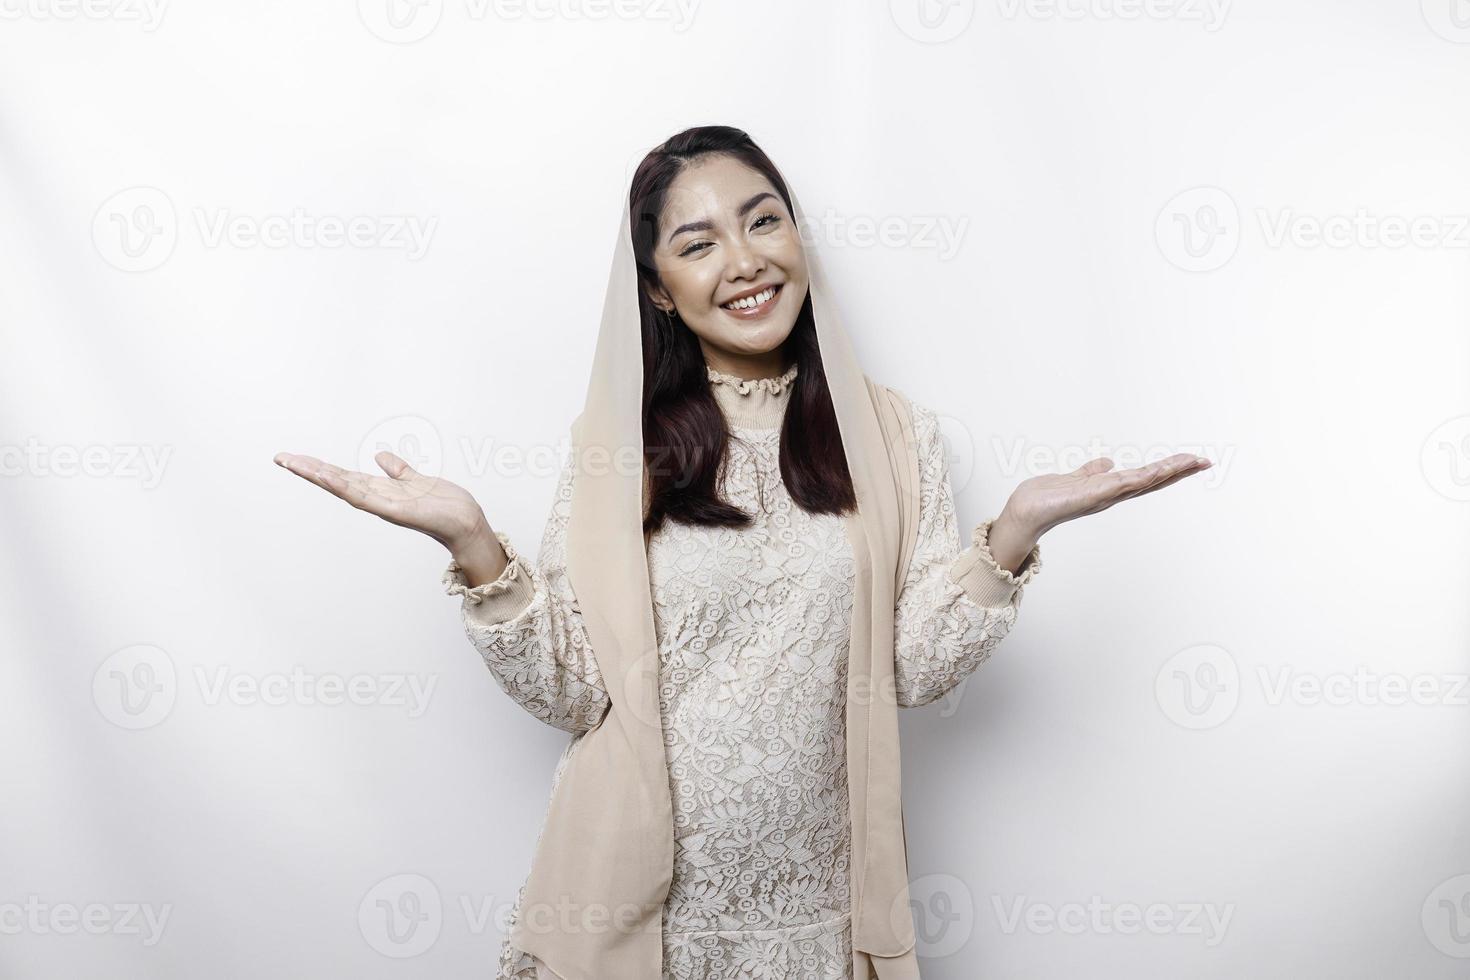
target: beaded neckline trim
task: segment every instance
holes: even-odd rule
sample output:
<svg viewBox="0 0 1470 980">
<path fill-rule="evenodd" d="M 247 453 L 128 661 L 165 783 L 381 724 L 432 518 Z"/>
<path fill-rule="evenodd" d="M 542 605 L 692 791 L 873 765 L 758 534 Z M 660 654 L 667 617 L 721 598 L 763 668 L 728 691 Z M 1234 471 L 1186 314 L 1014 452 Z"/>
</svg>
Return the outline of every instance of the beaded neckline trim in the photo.
<svg viewBox="0 0 1470 980">
<path fill-rule="evenodd" d="M 733 388 L 742 395 L 748 394 L 756 390 L 764 390 L 774 394 L 780 394 L 793 382 L 797 375 L 797 365 L 793 364 L 786 372 L 776 378 L 744 379 L 717 371 L 707 365 L 707 374 L 710 382 L 724 384 Z"/>
</svg>

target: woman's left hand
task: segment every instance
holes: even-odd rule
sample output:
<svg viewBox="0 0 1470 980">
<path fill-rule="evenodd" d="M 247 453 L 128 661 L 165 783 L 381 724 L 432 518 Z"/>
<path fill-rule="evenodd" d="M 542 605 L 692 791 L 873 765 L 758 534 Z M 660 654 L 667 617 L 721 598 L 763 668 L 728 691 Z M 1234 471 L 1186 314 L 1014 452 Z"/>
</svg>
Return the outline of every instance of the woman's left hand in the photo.
<svg viewBox="0 0 1470 980">
<path fill-rule="evenodd" d="M 1013 493 L 992 525 L 988 541 L 991 553 L 1001 567 L 1015 572 L 1045 532 L 1061 523 L 1104 510 L 1123 500 L 1153 492 L 1212 466 L 1208 459 L 1187 453 L 1179 453 L 1140 467 L 1118 471 L 1112 471 L 1113 461 L 1105 457 L 1092 460 L 1070 473 L 1041 475 L 1024 480 Z"/>
</svg>

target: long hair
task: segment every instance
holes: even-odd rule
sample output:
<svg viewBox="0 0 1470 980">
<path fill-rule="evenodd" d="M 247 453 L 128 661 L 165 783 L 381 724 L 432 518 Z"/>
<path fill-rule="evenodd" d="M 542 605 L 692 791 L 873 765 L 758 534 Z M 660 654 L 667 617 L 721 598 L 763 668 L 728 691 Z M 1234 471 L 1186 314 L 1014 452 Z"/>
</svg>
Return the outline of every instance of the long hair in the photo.
<svg viewBox="0 0 1470 980">
<path fill-rule="evenodd" d="M 643 417 L 644 459 L 649 483 L 645 533 L 658 529 L 667 517 L 692 525 L 742 527 L 752 524 L 753 516 L 720 497 L 717 486 L 732 436 L 710 386 L 703 353 L 694 331 L 652 303 L 647 287 L 662 287 L 653 256 L 668 188 L 682 171 L 709 154 L 726 154 L 766 176 L 782 198 L 789 213 L 793 213 L 789 192 L 777 168 L 743 130 L 723 126 L 702 126 L 681 131 L 648 153 L 635 171 L 629 193 L 633 246 L 638 269 L 643 369 Z M 798 366 L 780 431 L 779 467 L 783 483 L 794 502 L 808 513 L 844 514 L 856 508 L 856 498 L 820 354 L 809 290 L 783 352 Z"/>
</svg>

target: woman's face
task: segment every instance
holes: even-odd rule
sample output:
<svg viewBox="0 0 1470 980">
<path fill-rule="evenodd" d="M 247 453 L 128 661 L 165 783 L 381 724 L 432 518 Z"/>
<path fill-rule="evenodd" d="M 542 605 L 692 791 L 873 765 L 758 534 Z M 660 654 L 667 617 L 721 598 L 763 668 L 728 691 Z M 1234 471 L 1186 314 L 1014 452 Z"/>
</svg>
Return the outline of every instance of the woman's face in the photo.
<svg viewBox="0 0 1470 980">
<path fill-rule="evenodd" d="M 712 155 L 684 170 L 669 188 L 653 258 L 665 289 L 651 298 L 662 309 L 676 308 L 681 321 L 699 337 L 707 361 L 718 370 L 748 377 L 781 370 L 780 348 L 792 330 L 808 291 L 808 271 L 798 230 L 779 193 L 764 176 L 728 155 Z"/>
</svg>

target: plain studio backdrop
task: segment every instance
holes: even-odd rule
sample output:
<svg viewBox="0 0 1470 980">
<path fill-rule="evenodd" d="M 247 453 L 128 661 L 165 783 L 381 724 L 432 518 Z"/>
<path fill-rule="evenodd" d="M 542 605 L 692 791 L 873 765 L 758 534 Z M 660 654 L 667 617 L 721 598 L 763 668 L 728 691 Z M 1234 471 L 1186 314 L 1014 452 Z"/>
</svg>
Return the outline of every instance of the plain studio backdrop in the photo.
<svg viewBox="0 0 1470 980">
<path fill-rule="evenodd" d="M 970 0 L 837 3 L 502 0 L 229 5 L 136 0 L 0 0 L 0 530 L 0 738 L 0 975 L 7 977 L 488 977 L 529 863 L 564 734 L 538 722 L 503 695 L 464 635 L 437 543 L 358 512 L 271 464 L 282 449 L 365 469 L 383 446 L 467 487 L 528 555 L 536 554 L 569 424 L 581 407 L 618 219 L 614 206 L 645 150 L 691 124 L 734 124 L 760 142 L 800 192 L 864 366 L 943 416 L 963 533 L 995 513 L 1019 481 L 1109 454 L 1122 468 L 1183 450 L 1214 459 L 1211 471 L 1049 533 L 1015 631 L 962 688 L 936 706 L 903 712 L 905 798 L 914 912 L 926 978 L 1459 978 L 1470 965 L 1470 566 L 1470 130 L 1470 8 L 1444 0 L 1320 4 L 1195 0 Z"/>
</svg>

